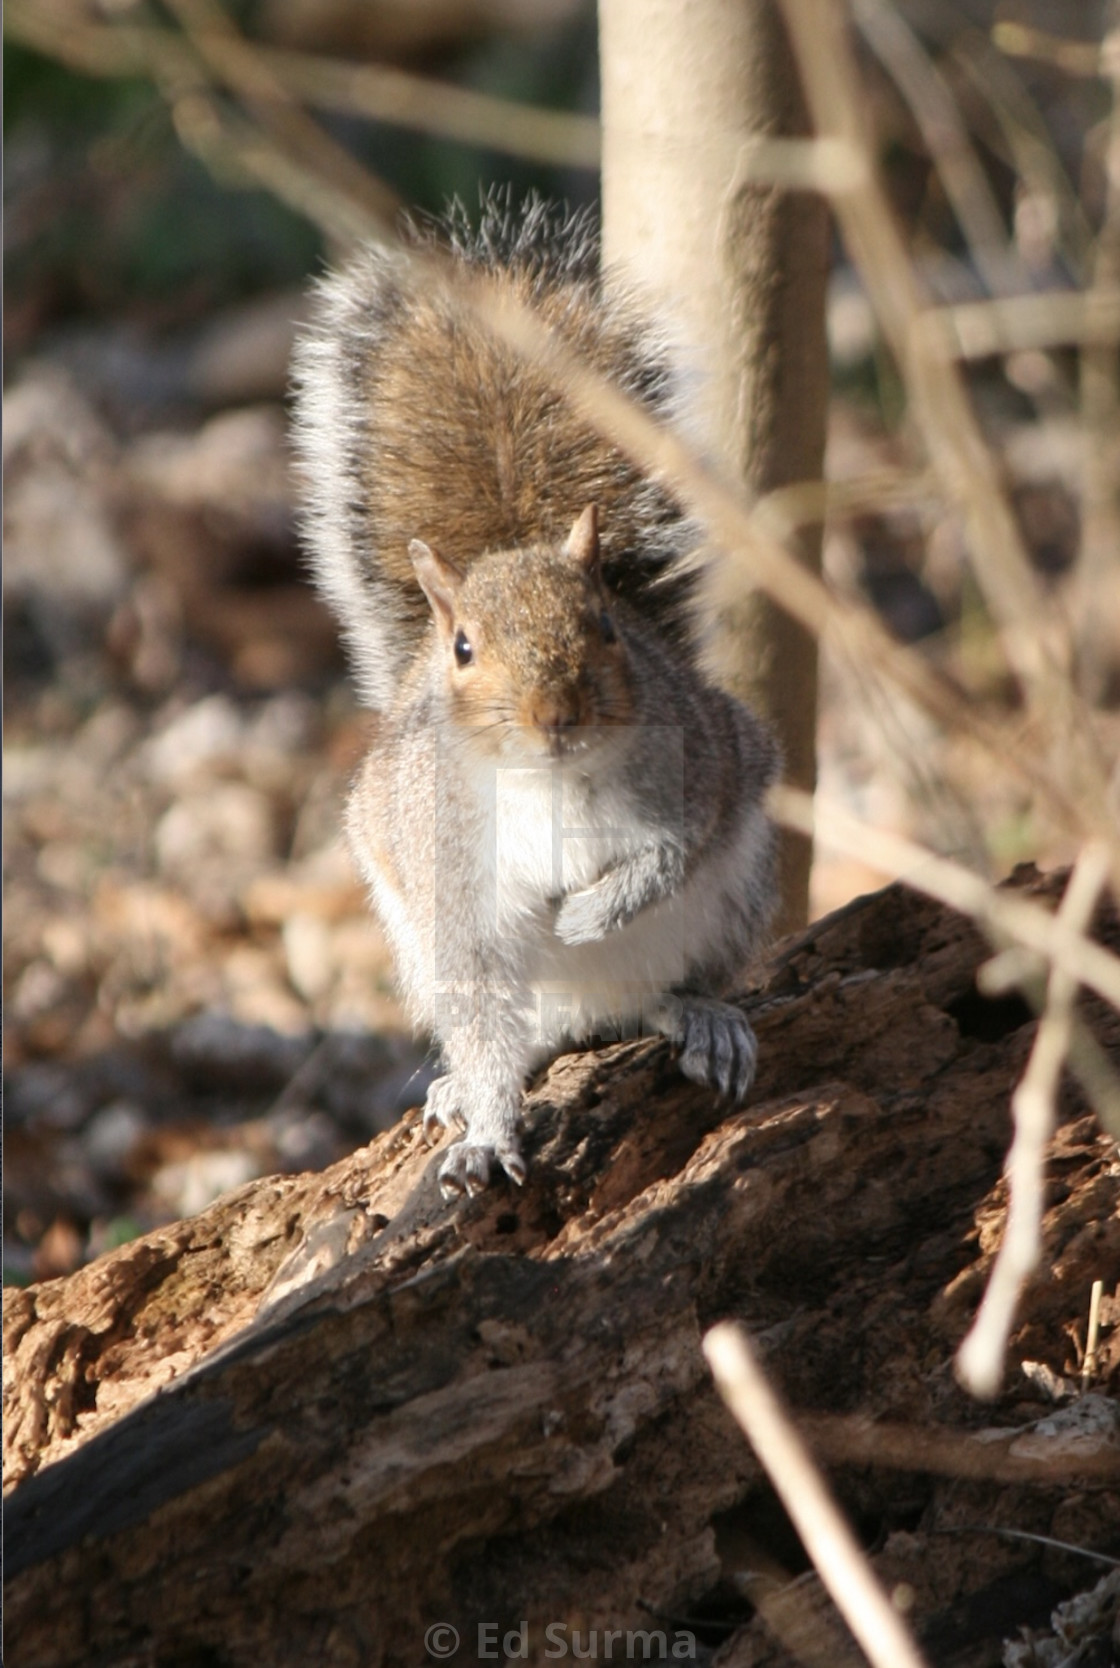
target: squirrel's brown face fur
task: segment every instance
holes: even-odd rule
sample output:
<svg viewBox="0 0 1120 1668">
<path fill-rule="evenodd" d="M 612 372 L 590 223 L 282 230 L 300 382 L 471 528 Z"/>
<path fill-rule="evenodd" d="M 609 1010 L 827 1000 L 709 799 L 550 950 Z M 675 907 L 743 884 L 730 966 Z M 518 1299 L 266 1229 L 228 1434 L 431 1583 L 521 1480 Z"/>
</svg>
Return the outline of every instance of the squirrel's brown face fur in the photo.
<svg viewBox="0 0 1120 1668">
<path fill-rule="evenodd" d="M 498 552 L 475 557 L 466 572 L 416 540 L 410 548 L 415 572 L 429 600 L 443 653 L 445 684 L 455 722 L 467 729 L 488 754 L 565 754 L 604 742 L 603 729 L 632 723 L 634 712 L 629 659 L 612 600 L 601 583 L 595 508 L 589 505 L 564 545 Z"/>
</svg>

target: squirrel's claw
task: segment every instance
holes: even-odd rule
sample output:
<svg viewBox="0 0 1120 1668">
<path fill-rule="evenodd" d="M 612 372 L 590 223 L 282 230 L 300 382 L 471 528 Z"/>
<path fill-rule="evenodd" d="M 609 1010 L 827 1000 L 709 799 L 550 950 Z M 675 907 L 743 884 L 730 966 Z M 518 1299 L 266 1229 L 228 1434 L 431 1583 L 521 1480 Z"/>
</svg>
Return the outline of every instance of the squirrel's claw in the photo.
<svg viewBox="0 0 1120 1668">
<path fill-rule="evenodd" d="M 453 1199 L 464 1194 L 474 1197 L 485 1190 L 489 1183 L 492 1159 L 496 1159 L 511 1180 L 520 1187 L 525 1181 L 527 1169 L 519 1148 L 514 1142 L 497 1148 L 480 1145 L 464 1140 L 450 1148 L 439 1170 L 439 1185 L 445 1199 Z"/>
<path fill-rule="evenodd" d="M 466 1129 L 466 1119 L 460 1107 L 457 1089 L 452 1076 L 445 1076 L 435 1080 L 429 1087 L 422 1118 L 423 1135 L 429 1145 L 437 1144 L 445 1129 Z"/>
<path fill-rule="evenodd" d="M 462 1141 L 455 1144 L 448 1152 L 439 1170 L 439 1186 L 444 1198 L 450 1200 L 466 1194 L 472 1197 L 485 1190 L 488 1184 L 490 1172 L 489 1149 Z"/>
<path fill-rule="evenodd" d="M 523 1186 L 527 1175 L 527 1166 L 519 1148 L 514 1146 L 498 1150 L 496 1155 L 506 1174 L 513 1183 L 519 1187 Z"/>
</svg>

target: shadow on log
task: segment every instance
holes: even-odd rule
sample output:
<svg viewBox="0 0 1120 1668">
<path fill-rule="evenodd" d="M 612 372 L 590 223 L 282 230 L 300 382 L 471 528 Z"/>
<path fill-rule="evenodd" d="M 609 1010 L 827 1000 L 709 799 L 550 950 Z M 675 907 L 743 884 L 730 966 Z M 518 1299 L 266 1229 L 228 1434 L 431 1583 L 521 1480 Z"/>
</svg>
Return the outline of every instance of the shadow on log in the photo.
<svg viewBox="0 0 1120 1668">
<path fill-rule="evenodd" d="M 1001 1402 L 980 1408 L 954 1385 L 951 1357 L 975 1309 L 1003 1221 L 1009 1098 L 1033 1039 L 1033 1019 L 1020 1001 L 984 1002 L 974 972 L 989 952 L 967 921 L 897 886 L 859 901 L 781 946 L 745 1002 L 760 1040 L 760 1074 L 748 1107 L 730 1113 L 678 1076 L 664 1043 L 646 1040 L 558 1059 L 527 1099 L 528 1182 L 452 1208 L 442 1203 L 416 1115 L 327 1173 L 260 1181 L 61 1280 L 6 1295 L 6 1642 L 11 1668 L 98 1664 L 341 1668 L 424 1663 L 432 1624 L 457 1628 L 467 1663 L 526 1622 L 509 1653 L 534 1662 L 582 1653 L 601 1661 L 658 1655 L 746 1665 L 861 1661 L 824 1599 L 754 1459 L 713 1395 L 698 1345 L 716 1318 L 742 1319 L 829 1466 L 833 1483 L 936 1663 L 998 1664 L 1001 1640 L 1093 1576 L 1079 1560 L 990 1532 L 1018 1528 L 1105 1550 L 1120 1518 L 1120 1457 L 1113 1408 L 1098 1394 L 1070 1403 L 1092 1280 L 1103 1279 L 1110 1323 L 1120 1271 L 1120 1166 L 1069 1082 L 1050 1158 L 1045 1265 L 1022 1299 Z M 1120 1064 L 1120 1016 L 1091 1001 L 1082 1009 L 1102 1044 Z M 1106 1327 L 1094 1390 L 1117 1388 L 1120 1327 Z M 1011 883 L 1052 905 L 1062 884 L 1024 870 Z M 761 1587 L 798 1576 L 795 1604 L 768 1605 Z M 1114 915 L 1098 931 L 1120 948 Z"/>
</svg>

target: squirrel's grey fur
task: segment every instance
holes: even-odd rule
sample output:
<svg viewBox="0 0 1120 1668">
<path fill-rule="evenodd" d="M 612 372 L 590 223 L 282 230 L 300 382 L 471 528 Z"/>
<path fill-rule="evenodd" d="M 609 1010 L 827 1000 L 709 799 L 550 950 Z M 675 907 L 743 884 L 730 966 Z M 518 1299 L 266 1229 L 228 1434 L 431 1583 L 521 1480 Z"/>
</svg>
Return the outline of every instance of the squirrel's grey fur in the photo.
<svg viewBox="0 0 1120 1668">
<path fill-rule="evenodd" d="M 700 540 L 697 528 L 674 500 L 568 409 L 548 378 L 497 344 L 448 289 L 425 285 L 413 253 L 370 244 L 317 287 L 315 317 L 294 355 L 295 436 L 305 479 L 304 533 L 320 588 L 341 620 L 363 699 L 378 711 L 389 706 L 427 625 L 427 610 L 405 555 L 411 538 L 464 554 L 562 538 L 585 503 L 600 505 L 605 579 L 616 594 L 643 598 L 643 609 L 690 649 L 685 559 Z M 569 342 L 626 392 L 667 421 L 677 417 L 681 394 L 668 340 L 626 287 L 599 282 L 594 220 L 533 198 L 516 211 L 500 191 L 487 198 L 480 228 L 472 233 L 459 206 L 442 223 L 409 229 L 418 253 L 440 248 L 466 269 L 507 280 Z M 506 428 L 512 458 L 501 457 L 495 428 Z"/>
<path fill-rule="evenodd" d="M 529 1071 L 565 1041 L 647 1027 L 671 1037 L 687 1075 L 739 1099 L 753 1078 L 755 1039 L 739 1010 L 716 999 L 757 949 L 776 902 L 773 834 L 762 803 L 779 763 L 771 732 L 698 669 L 686 563 L 698 531 L 671 498 L 577 417 L 540 372 L 492 339 L 446 283 L 430 286 L 410 255 L 368 249 L 319 287 L 316 321 L 296 355 L 297 439 L 308 484 L 307 532 L 318 580 L 347 633 L 365 698 L 378 714 L 373 742 L 350 799 L 349 837 L 394 952 L 412 1015 L 440 1038 L 447 1072 L 429 1091 L 425 1130 L 464 1125 L 440 1172 L 446 1192 L 485 1186 L 495 1157 L 515 1181 L 525 1174 L 516 1133 L 521 1091 Z M 665 338 L 628 290 L 599 280 L 591 228 L 535 201 L 518 213 L 492 198 L 474 234 L 460 213 L 435 237 L 458 261 L 507 285 L 603 372 L 666 421 L 678 415 L 678 390 Z"/>
</svg>

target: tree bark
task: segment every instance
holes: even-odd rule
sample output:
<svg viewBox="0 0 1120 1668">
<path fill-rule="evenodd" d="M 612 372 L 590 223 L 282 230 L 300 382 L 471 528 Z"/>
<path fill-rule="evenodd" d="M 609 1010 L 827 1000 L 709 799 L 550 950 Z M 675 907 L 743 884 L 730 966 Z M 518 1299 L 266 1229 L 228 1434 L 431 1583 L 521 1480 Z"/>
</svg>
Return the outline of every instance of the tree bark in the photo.
<svg viewBox="0 0 1120 1668">
<path fill-rule="evenodd" d="M 740 166 L 748 139 L 802 135 L 807 124 L 795 67 L 777 5 L 770 0 L 600 0 L 600 57 L 602 82 L 604 255 L 608 264 L 628 269 L 661 300 L 700 370 L 699 440 L 756 494 L 821 478 L 829 382 L 824 306 L 830 241 L 824 199 L 748 183 Z M 815 784 L 816 640 L 744 582 L 735 552 L 716 568 L 711 602 L 717 613 L 716 663 L 722 681 L 771 717 L 782 741 L 788 780 L 811 792 Z M 790 834 L 783 842 L 783 930 L 794 930 L 807 920 L 810 842 Z M 803 561 L 820 571 L 820 527 L 802 532 L 797 545 Z"/>
<path fill-rule="evenodd" d="M 743 999 L 760 1038 L 760 1076 L 749 1107 L 728 1112 L 678 1075 L 665 1044 L 647 1039 L 555 1061 L 527 1099 L 529 1181 L 453 1208 L 442 1203 L 416 1115 L 328 1172 L 250 1183 L 198 1217 L 137 1240 L 66 1279 L 5 1295 L 6 1643 L 12 1668 L 101 1664 L 410 1665 L 426 1660 L 425 1632 L 438 1622 L 460 1630 L 463 1662 L 483 1656 L 478 1626 L 527 1627 L 530 1660 L 545 1660 L 552 1640 L 611 1629 L 688 1634 L 701 1653 L 722 1636 L 732 1662 L 858 1661 L 809 1576 L 794 1607 L 751 1609 L 749 1568 L 799 1565 L 759 1465 L 715 1400 L 698 1347 L 705 1326 L 730 1315 L 753 1330 L 773 1375 L 809 1426 L 890 1580 L 913 1588 L 913 1622 L 928 1640 L 979 1616 L 1009 1633 L 1054 1601 L 1054 1569 L 1030 1543 L 936 1537 L 941 1524 L 998 1523 L 1104 1546 L 1114 1530 L 1120 1467 L 1114 1433 L 1081 1420 L 1077 1442 L 1030 1427 L 1052 1408 L 1039 1386 L 1074 1371 L 1092 1280 L 1105 1280 L 1105 1329 L 1096 1386 L 1116 1389 L 1120 1366 L 1115 1290 L 1120 1276 L 1120 1173 L 1073 1087 L 1064 1088 L 1047 1203 L 1046 1262 L 1021 1302 L 1005 1394 L 994 1413 L 969 1402 L 951 1380 L 951 1356 L 975 1309 L 1003 1218 L 1009 1094 L 1025 1062 L 1034 1024 L 1020 1002 L 985 1003 L 973 977 L 987 950 L 968 923 L 898 887 L 857 902 L 779 948 L 765 979 Z M 1087 1001 L 1084 1016 L 1120 1063 L 1120 1015 Z M 994 1599 L 1024 1569 L 1030 1578 L 1011 1617 Z M 1062 888 L 1026 874 L 1018 884 L 1049 902 Z M 1115 915 L 1101 920 L 1101 938 L 1120 947 Z"/>
</svg>

